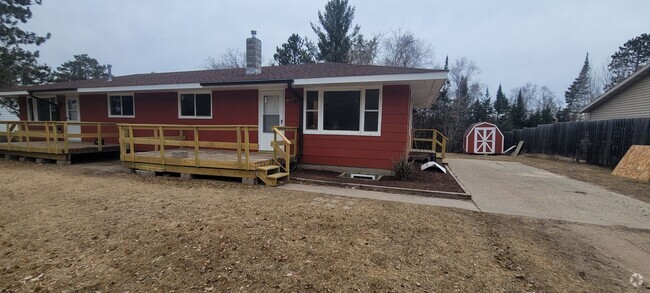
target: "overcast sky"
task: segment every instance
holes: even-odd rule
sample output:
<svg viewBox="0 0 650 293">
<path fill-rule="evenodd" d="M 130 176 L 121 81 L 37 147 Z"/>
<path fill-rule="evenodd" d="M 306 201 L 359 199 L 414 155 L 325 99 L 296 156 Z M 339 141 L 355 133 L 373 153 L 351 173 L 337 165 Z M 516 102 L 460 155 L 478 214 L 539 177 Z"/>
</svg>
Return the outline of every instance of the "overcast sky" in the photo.
<svg viewBox="0 0 650 293">
<path fill-rule="evenodd" d="M 551 88 L 560 98 L 579 72 L 587 51 L 594 67 L 600 67 L 615 50 L 629 39 L 650 31 L 650 0 L 604 1 L 578 1 L 574 0 L 554 1 L 442 1 L 410 0 L 392 1 L 370 0 L 349 0 L 356 7 L 355 22 L 360 25 L 362 34 L 388 33 L 400 27 L 411 32 L 433 45 L 438 63 L 442 64 L 447 54 L 451 61 L 464 56 L 474 61 L 481 70 L 479 80 L 489 87 L 493 98 L 498 85 L 502 83 L 507 94 L 514 88 L 529 82 Z M 250 37 L 250 29 L 256 29 L 262 42 L 264 60 L 271 60 L 276 47 L 285 42 L 291 32 L 316 39 L 309 22 L 316 22 L 318 10 L 323 10 L 326 0 L 236 1 L 101 0 L 44 0 L 42 5 L 33 7 L 33 17 L 24 27 L 39 34 L 52 33 L 51 39 L 39 47 L 42 62 L 55 67 L 77 54 L 87 53 L 104 64 L 113 64 L 113 75 L 154 72 L 194 70 L 199 68 L 207 56 L 219 56 L 227 48 L 245 49 L 245 38 Z"/>
</svg>

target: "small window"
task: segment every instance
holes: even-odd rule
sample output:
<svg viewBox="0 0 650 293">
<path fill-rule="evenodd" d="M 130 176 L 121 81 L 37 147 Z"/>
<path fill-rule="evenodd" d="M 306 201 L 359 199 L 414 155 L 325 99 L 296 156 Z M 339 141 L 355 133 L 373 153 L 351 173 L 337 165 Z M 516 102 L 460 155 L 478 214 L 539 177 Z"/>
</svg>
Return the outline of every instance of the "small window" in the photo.
<svg viewBox="0 0 650 293">
<path fill-rule="evenodd" d="M 211 98 L 211 94 L 207 93 L 203 94 L 187 93 L 189 94 L 180 94 L 179 99 L 179 110 L 181 118 L 211 118 L 212 114 Z"/>
<path fill-rule="evenodd" d="M 109 95 L 109 117 L 134 117 L 134 100 L 133 95 Z"/>
<path fill-rule="evenodd" d="M 307 91 L 306 114 L 306 129 L 310 129 L 317 130 L 318 128 L 318 91 Z"/>
<path fill-rule="evenodd" d="M 369 132 L 378 132 L 379 108 L 379 89 L 369 89 L 365 91 L 365 99 L 364 122 L 364 131 Z"/>
</svg>

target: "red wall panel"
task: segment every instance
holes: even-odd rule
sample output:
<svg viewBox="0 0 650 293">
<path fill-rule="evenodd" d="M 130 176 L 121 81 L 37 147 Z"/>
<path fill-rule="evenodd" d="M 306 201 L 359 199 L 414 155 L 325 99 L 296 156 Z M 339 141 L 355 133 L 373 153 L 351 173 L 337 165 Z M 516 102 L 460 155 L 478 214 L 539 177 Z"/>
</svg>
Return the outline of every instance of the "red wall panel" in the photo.
<svg viewBox="0 0 650 293">
<path fill-rule="evenodd" d="M 381 136 L 360 136 L 338 135 L 304 134 L 302 163 L 313 164 L 384 169 L 392 169 L 393 162 L 405 153 L 409 136 L 409 97 L 410 91 L 407 85 L 383 86 L 382 111 Z"/>
</svg>

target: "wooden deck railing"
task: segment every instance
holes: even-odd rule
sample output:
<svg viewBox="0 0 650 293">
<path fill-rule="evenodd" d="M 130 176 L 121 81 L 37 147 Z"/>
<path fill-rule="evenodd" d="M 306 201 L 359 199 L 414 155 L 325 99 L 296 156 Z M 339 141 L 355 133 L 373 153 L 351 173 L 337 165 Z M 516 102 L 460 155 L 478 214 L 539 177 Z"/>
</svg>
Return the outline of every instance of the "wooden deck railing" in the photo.
<svg viewBox="0 0 650 293">
<path fill-rule="evenodd" d="M 444 159 L 446 156 L 446 149 L 448 140 L 446 136 L 436 129 L 413 129 L 412 132 L 412 144 L 411 142 L 412 151 L 428 151 L 436 154 L 439 158 Z"/>
<path fill-rule="evenodd" d="M 218 126 L 206 125 L 171 125 L 149 124 L 118 124 L 119 132 L 120 156 L 122 161 L 161 164 L 170 164 L 193 167 L 235 168 L 247 170 L 251 168 L 250 152 L 258 150 L 258 144 L 250 143 L 250 131 L 257 133 L 257 125 L 222 125 Z M 201 160 L 200 148 L 236 150 L 236 164 L 211 160 Z M 207 140 L 201 140 L 201 132 L 232 132 L 236 133 L 236 142 Z M 194 157 L 192 161 L 167 157 L 165 151 L 169 147 L 178 149 L 186 147 L 193 152 Z M 158 156 L 138 156 L 136 146 L 147 146 L 154 151 L 158 152 Z"/>
<path fill-rule="evenodd" d="M 276 126 L 273 127 L 274 133 L 274 139 L 271 143 L 273 150 L 273 158 L 275 162 L 283 168 L 285 172 L 290 172 L 290 165 L 291 157 L 297 155 L 297 142 L 298 138 L 297 133 L 297 127 Z M 287 132 L 288 131 L 293 132 L 293 140 L 288 139 L 283 132 Z M 283 159 L 284 163 L 283 164 L 277 159 Z M 292 145 L 294 145 L 293 152 L 292 151 Z"/>
<path fill-rule="evenodd" d="M 84 139 L 91 139 L 96 145 L 98 151 L 102 151 L 105 138 L 117 138 L 118 133 L 114 131 L 106 131 L 106 128 L 113 129 L 117 126 L 113 123 L 95 122 L 73 122 L 45 121 L 41 122 L 27 121 L 2 121 L 5 127 L 5 131 L 0 132 L 0 137 L 4 139 L 3 143 L 0 148 L 7 150 L 34 152 L 41 152 L 55 154 L 70 154 L 69 144 L 74 139 L 81 141 Z M 69 133 L 69 126 L 79 126 L 81 133 Z M 42 146 L 44 141 L 45 147 Z"/>
</svg>

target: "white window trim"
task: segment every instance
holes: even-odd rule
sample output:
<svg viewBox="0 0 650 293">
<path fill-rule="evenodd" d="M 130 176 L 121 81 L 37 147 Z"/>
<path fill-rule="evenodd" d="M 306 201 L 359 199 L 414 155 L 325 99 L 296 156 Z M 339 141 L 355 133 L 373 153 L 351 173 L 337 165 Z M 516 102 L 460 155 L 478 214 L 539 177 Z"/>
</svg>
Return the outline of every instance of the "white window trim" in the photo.
<svg viewBox="0 0 650 293">
<path fill-rule="evenodd" d="M 28 117 L 28 121 L 33 121 L 37 122 L 41 120 L 38 119 L 38 99 L 33 98 L 28 96 L 27 100 L 28 106 Z M 53 109 L 51 104 L 47 104 L 50 109 L 49 114 L 50 118 L 51 119 L 46 121 L 52 121 L 52 113 Z M 51 103 L 53 98 L 54 99 L 54 103 L 57 103 L 57 97 L 46 97 L 48 98 L 41 98 L 43 99 L 47 99 Z"/>
<path fill-rule="evenodd" d="M 212 92 L 210 91 L 181 91 L 183 92 L 178 92 L 177 98 L 178 118 L 181 119 L 212 119 L 213 117 L 213 99 Z M 206 94 L 210 95 L 210 115 L 208 116 L 196 116 L 196 97 L 197 94 Z M 194 113 L 195 115 L 191 116 L 183 116 L 181 110 L 181 95 L 183 95 L 184 94 L 193 94 L 194 96 Z"/>
<path fill-rule="evenodd" d="M 383 91 L 382 86 L 370 86 L 366 87 L 335 87 L 313 88 L 304 88 L 303 96 L 306 100 L 308 91 L 318 91 L 318 130 L 307 129 L 307 118 L 303 119 L 303 134 L 335 135 L 368 136 L 381 136 L 381 130 L 383 95 Z M 324 130 L 324 91 L 361 91 L 361 97 L 359 110 L 360 112 L 359 131 L 352 130 L 348 131 L 340 130 Z M 366 100 L 365 91 L 368 90 L 374 90 L 372 89 L 379 90 L 378 123 L 377 131 L 372 132 L 368 131 L 364 131 L 365 125 L 365 98 Z M 307 111 L 307 104 L 305 99 L 303 106 L 303 117 L 306 117 Z"/>
<path fill-rule="evenodd" d="M 107 94 L 107 103 L 108 117 L 111 118 L 135 118 L 136 108 L 135 98 L 135 94 L 133 93 L 111 93 Z M 133 104 L 133 115 L 112 115 L 111 112 L 111 104 L 110 97 L 113 96 L 121 96 L 119 97 L 126 96 L 132 96 Z M 120 103 L 122 103 L 122 98 L 120 98 Z"/>
</svg>

